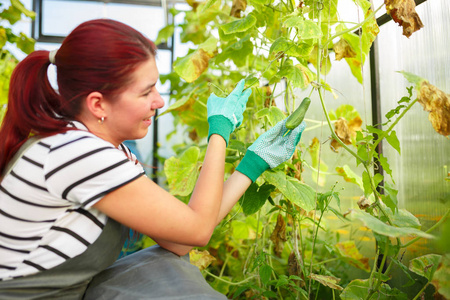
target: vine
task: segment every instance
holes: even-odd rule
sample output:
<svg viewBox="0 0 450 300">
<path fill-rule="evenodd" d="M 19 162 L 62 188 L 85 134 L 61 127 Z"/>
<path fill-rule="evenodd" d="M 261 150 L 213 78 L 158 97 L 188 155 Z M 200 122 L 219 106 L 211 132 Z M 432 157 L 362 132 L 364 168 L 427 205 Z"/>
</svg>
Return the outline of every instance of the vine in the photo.
<svg viewBox="0 0 450 300">
<path fill-rule="evenodd" d="M 334 91 L 322 78 L 332 67 L 328 52 L 333 51 L 337 59 L 345 59 L 356 79 L 362 84 L 362 66 L 379 31 L 374 15 L 383 7 L 395 17 L 402 5 L 411 16 L 417 15 L 408 1 L 389 1 L 372 11 L 370 2 L 363 0 L 351 0 L 365 17 L 348 29 L 340 18 L 336 0 L 273 1 L 269 0 L 221 0 L 209 0 L 201 3 L 189 2 L 193 10 L 184 12 L 184 23 L 180 24 L 182 42 L 191 42 L 197 46 L 174 62 L 174 73 L 161 76 L 163 82 L 170 81 L 172 92 L 171 105 L 160 117 L 170 113 L 174 116 L 176 124 L 182 124 L 189 135 L 190 141 L 175 146 L 176 155 L 164 161 L 164 170 L 171 193 L 184 201 L 192 192 L 202 159 L 207 132 L 206 101 L 214 90 L 226 95 L 240 79 L 245 78 L 247 87 L 253 90 L 245 112 L 243 124 L 232 134 L 227 151 L 226 177 L 233 172 L 249 145 L 263 132 L 294 111 L 298 94 L 309 89 L 309 96 L 316 95 L 325 118 L 331 141 L 330 147 L 337 152 L 341 150 L 355 158 L 357 164 L 338 167 L 335 172 L 345 181 L 355 183 L 361 190 L 359 208 L 341 212 L 340 181 L 323 191 L 325 178 L 336 173 L 327 171 L 321 152 L 322 145 L 317 138 L 302 142 L 291 160 L 265 173 L 251 185 L 231 214 L 217 228 L 206 249 L 218 259 L 203 272 L 213 287 L 233 299 L 314 299 L 354 299 L 362 295 L 367 299 L 405 298 L 406 293 L 388 284 L 389 277 L 395 265 L 409 277 L 412 272 L 428 278 L 425 287 L 420 287 L 419 297 L 428 285 L 440 282 L 448 265 L 448 256 L 431 254 L 414 258 L 408 269 L 397 257 L 400 252 L 419 240 L 434 238 L 430 233 L 448 218 L 448 212 L 428 231 L 420 231 L 420 223 L 411 213 L 398 207 L 396 196 L 398 192 L 387 176 L 375 173 L 373 168 L 382 167 L 392 177 L 388 159 L 375 151 L 383 140 L 400 153 L 400 145 L 394 129 L 417 102 L 424 104 L 430 96 L 423 89 L 432 90 L 445 100 L 449 97 L 418 76 L 403 72 L 404 77 L 413 85 L 395 108 L 386 115 L 387 121 L 383 124 L 359 126 L 362 122 L 358 112 L 349 105 L 343 105 L 335 111 L 328 111 L 323 93 Z M 333 215 L 346 227 L 351 228 L 354 221 L 362 221 L 375 238 L 373 264 L 361 253 L 359 244 L 351 239 L 345 240 L 328 228 L 325 216 Z M 175 25 L 171 24 L 161 30 L 156 42 L 168 40 L 173 34 Z M 350 266 L 368 273 L 365 278 L 353 278 L 345 271 Z M 321 121 L 306 118 L 308 131 L 324 126 Z M 418 21 L 404 32 L 405 36 L 420 28 L 422 22 Z M 309 171 L 317 187 L 312 188 L 304 177 Z M 402 243 L 401 238 L 415 236 L 410 242 Z M 360 164 L 364 168 L 361 175 L 354 171 Z M 417 98 L 413 99 L 413 90 L 417 91 Z M 171 9 L 174 16 L 181 12 Z"/>
</svg>

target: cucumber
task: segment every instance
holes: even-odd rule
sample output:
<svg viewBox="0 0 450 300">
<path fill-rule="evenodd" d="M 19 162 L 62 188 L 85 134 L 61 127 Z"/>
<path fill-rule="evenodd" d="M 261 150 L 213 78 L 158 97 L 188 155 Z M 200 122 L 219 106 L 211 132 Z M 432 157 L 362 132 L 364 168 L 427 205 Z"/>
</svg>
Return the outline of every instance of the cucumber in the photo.
<svg viewBox="0 0 450 300">
<path fill-rule="evenodd" d="M 306 97 L 305 97 L 302 102 L 299 106 L 288 118 L 285 124 L 286 128 L 290 130 L 294 129 L 301 124 L 303 120 L 311 102 L 310 98 Z"/>
</svg>

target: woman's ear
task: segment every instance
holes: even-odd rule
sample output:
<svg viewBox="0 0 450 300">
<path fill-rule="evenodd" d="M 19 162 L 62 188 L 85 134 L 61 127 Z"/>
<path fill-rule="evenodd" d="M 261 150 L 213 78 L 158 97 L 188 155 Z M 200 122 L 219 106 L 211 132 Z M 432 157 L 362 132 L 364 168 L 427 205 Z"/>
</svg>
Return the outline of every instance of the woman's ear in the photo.
<svg viewBox="0 0 450 300">
<path fill-rule="evenodd" d="M 106 112 L 106 104 L 105 99 L 101 93 L 96 91 L 92 92 L 87 96 L 85 101 L 87 109 L 90 111 L 93 116 L 97 119 L 105 118 L 107 113 Z"/>
</svg>

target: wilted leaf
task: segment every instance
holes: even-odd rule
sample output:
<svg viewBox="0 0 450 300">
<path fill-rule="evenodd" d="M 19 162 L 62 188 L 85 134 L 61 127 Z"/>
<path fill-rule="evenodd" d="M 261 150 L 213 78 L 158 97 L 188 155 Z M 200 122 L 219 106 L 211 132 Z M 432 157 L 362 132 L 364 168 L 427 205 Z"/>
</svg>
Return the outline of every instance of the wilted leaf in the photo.
<svg viewBox="0 0 450 300">
<path fill-rule="evenodd" d="M 334 125 L 336 134 L 343 143 L 347 145 L 353 144 L 356 138 L 356 132 L 361 131 L 362 119 L 358 116 L 348 122 L 346 118 L 341 117 L 336 121 Z M 336 151 L 341 145 L 337 141 L 333 139 L 330 145 L 332 150 L 336 152 Z"/>
<path fill-rule="evenodd" d="M 216 260 L 216 258 L 210 255 L 210 253 L 206 250 L 202 251 L 195 249 L 194 249 L 189 252 L 190 263 L 198 267 L 200 271 L 201 271 L 207 268 L 212 262 Z"/>
<path fill-rule="evenodd" d="M 281 258 L 281 254 L 283 250 L 283 242 L 287 241 L 286 236 L 286 224 L 282 215 L 278 214 L 277 218 L 277 222 L 275 227 L 270 237 L 270 239 L 274 244 L 274 254 Z"/>
<path fill-rule="evenodd" d="M 197 146 L 192 146 L 185 151 L 179 158 L 175 157 L 172 157 L 166 160 L 164 164 L 164 171 L 168 180 L 170 193 L 174 195 L 187 196 L 192 192 L 198 177 L 200 164 L 199 161 L 200 150 Z"/>
<path fill-rule="evenodd" d="M 333 47 L 335 54 L 336 54 L 335 59 L 339 61 L 340 60 L 343 58 L 352 58 L 356 56 L 356 53 L 350 45 L 345 39 L 340 39 L 338 43 L 334 44 Z"/>
<path fill-rule="evenodd" d="M 444 136 L 450 135 L 450 95 L 445 93 L 427 81 L 422 81 L 418 95 L 418 101 L 423 107 L 425 111 L 429 111 L 430 113 L 428 117 L 434 129 L 440 134 Z"/>
<path fill-rule="evenodd" d="M 354 183 L 358 185 L 361 189 L 362 190 L 364 190 L 362 179 L 362 178 L 355 173 L 348 165 L 344 165 L 343 167 L 336 167 L 336 172 L 337 170 L 338 175 L 343 176 L 345 181 Z"/>
<path fill-rule="evenodd" d="M 192 82 L 198 78 L 208 67 L 208 63 L 212 56 L 202 49 L 198 49 L 190 54 L 182 58 L 177 59 L 174 63 L 174 69 L 177 73 L 181 77 L 188 82 Z"/>
<path fill-rule="evenodd" d="M 311 273 L 308 277 L 320 283 L 325 286 L 327 286 L 333 289 L 339 290 L 343 290 L 344 289 L 340 286 L 338 284 L 340 280 L 340 278 L 337 278 L 333 276 L 328 276 Z"/>
<path fill-rule="evenodd" d="M 366 272 L 370 272 L 369 259 L 365 257 L 361 254 L 356 246 L 355 242 L 350 240 L 348 241 L 340 242 L 335 245 L 337 249 L 338 249 L 340 254 L 348 260 L 350 264 L 360 269 L 365 270 Z"/>
<path fill-rule="evenodd" d="M 232 6 L 231 10 L 230 15 L 237 18 L 241 18 L 241 12 L 244 12 L 247 6 L 247 1 L 245 0 L 233 0 Z"/>
<path fill-rule="evenodd" d="M 303 183 L 292 177 L 288 176 L 282 171 L 269 171 L 269 170 L 263 173 L 263 177 L 267 183 L 274 185 L 286 198 L 294 204 L 297 205 L 308 212 L 315 208 L 315 190 L 308 185 Z"/>
<path fill-rule="evenodd" d="M 413 33 L 423 27 L 423 24 L 415 10 L 416 5 L 414 0 L 385 0 L 385 4 L 387 13 L 391 16 L 396 23 L 403 27 L 403 33 L 406 37 L 410 37 Z"/>
<path fill-rule="evenodd" d="M 443 296 L 447 299 L 450 299 L 450 257 L 447 253 L 447 255 L 443 256 L 441 261 L 437 269 L 434 274 L 433 278 L 431 282 L 435 287 L 438 293 Z"/>
</svg>

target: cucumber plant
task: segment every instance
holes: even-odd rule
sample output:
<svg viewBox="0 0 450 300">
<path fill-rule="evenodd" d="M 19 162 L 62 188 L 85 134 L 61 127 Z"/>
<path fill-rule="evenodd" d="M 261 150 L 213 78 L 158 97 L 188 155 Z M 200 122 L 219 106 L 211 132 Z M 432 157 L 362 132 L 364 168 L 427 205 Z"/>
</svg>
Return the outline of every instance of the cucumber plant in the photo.
<svg viewBox="0 0 450 300">
<path fill-rule="evenodd" d="M 341 149 L 355 159 L 356 164 L 339 166 L 336 171 L 342 180 L 328 189 L 319 182 L 329 174 L 324 170 L 319 139 L 302 140 L 292 159 L 276 168 L 265 172 L 248 190 L 228 217 L 219 225 L 206 249 L 217 259 L 203 272 L 213 287 L 233 299 L 336 299 L 354 299 L 362 295 L 367 299 L 406 299 L 407 290 L 389 286 L 388 281 L 395 267 L 413 281 L 410 273 L 416 273 L 428 279 L 425 288 L 434 282 L 439 293 L 447 293 L 438 287 L 448 267 L 449 257 L 429 255 L 413 258 L 412 264 L 420 267 L 405 267 L 400 257 L 404 250 L 419 240 L 432 238 L 431 233 L 447 219 L 448 211 L 436 225 L 424 232 L 417 218 L 399 206 L 388 160 L 375 150 L 383 139 L 399 152 L 400 147 L 394 128 L 422 95 L 421 90 L 425 80 L 408 73 L 403 74 L 413 85 L 394 110 L 387 115 L 387 130 L 381 130 L 374 124 L 350 131 L 348 124 L 360 121 L 359 113 L 347 104 L 333 112 L 327 110 L 323 94 L 334 90 L 324 79 L 332 66 L 329 54 L 332 50 L 338 59 L 344 58 L 358 82 L 363 82 L 362 66 L 379 31 L 374 15 L 383 7 L 397 20 L 396 13 L 405 7 L 417 22 L 406 29 L 405 35 L 410 35 L 421 27 L 420 19 L 411 8 L 411 1 L 387 1 L 374 9 L 368 0 L 352 0 L 364 19 L 350 27 L 340 16 L 337 0 L 273 1 L 269 0 L 230 1 L 210 0 L 204 2 L 188 2 L 192 9 L 184 12 L 184 22 L 178 25 L 182 30 L 180 36 L 182 42 L 192 42 L 196 47 L 174 62 L 173 73 L 161 76 L 162 82 L 170 81 L 172 93 L 171 105 L 160 117 L 170 113 L 174 118 L 177 130 L 184 129 L 190 138 L 174 146 L 175 156 L 164 160 L 164 172 L 170 192 L 184 202 L 192 192 L 204 154 L 207 133 L 206 100 L 217 86 L 229 93 L 238 81 L 244 78 L 253 92 L 248 102 L 243 123 L 231 136 L 227 152 L 225 177 L 232 173 L 250 144 L 263 132 L 289 115 L 288 126 L 292 129 L 301 122 L 311 100 L 305 99 L 295 111 L 298 92 L 307 90 L 318 99 L 311 104 L 323 110 L 334 150 Z M 358 209 L 340 211 L 342 187 L 347 181 L 360 187 Z M 174 33 L 174 24 L 160 30 L 157 42 L 166 40 Z M 342 222 L 341 229 L 333 231 L 329 227 L 327 216 L 332 216 Z M 375 249 L 367 254 L 361 243 L 362 238 L 368 238 Z M 383 167 L 390 177 L 374 172 L 375 162 Z M 303 177 L 307 171 L 317 175 L 314 185 Z M 306 118 L 309 130 L 321 122 Z M 353 228 L 356 220 L 362 221 L 366 227 Z M 346 271 L 350 268 L 361 276 L 356 278 Z M 402 239 L 411 235 L 417 237 L 407 242 Z M 172 8 L 171 13 L 175 16 L 181 12 Z M 418 98 L 414 99 L 413 90 L 417 90 Z"/>
</svg>

